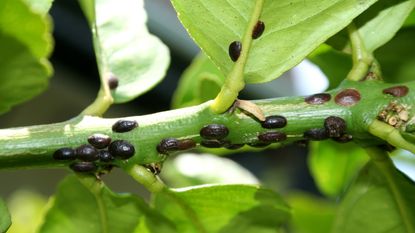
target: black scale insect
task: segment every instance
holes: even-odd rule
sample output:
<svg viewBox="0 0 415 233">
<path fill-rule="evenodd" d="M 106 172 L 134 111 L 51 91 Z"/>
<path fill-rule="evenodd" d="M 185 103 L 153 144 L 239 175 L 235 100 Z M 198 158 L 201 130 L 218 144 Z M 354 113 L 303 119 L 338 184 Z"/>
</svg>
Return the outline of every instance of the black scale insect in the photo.
<svg viewBox="0 0 415 233">
<path fill-rule="evenodd" d="M 134 146 L 127 141 L 123 140 L 114 140 L 109 146 L 109 151 L 114 157 L 122 159 L 128 159 L 132 157 L 135 153 L 135 149 Z"/>
<path fill-rule="evenodd" d="M 215 139 L 212 139 L 208 140 L 203 140 L 199 143 L 203 146 L 209 148 L 219 148 L 225 146 L 227 142 L 225 141 Z"/>
<path fill-rule="evenodd" d="M 229 46 L 229 55 L 232 61 L 236 62 L 238 59 L 241 53 L 242 49 L 242 43 L 238 41 L 233 41 Z"/>
<path fill-rule="evenodd" d="M 115 75 L 111 73 L 109 76 L 108 81 L 108 85 L 111 91 L 112 90 L 113 90 L 117 88 L 119 84 L 119 80 L 118 79 Z"/>
<path fill-rule="evenodd" d="M 259 141 L 263 142 L 268 143 L 278 142 L 286 140 L 287 137 L 285 133 L 279 132 L 266 132 L 258 135 L 258 137 Z"/>
<path fill-rule="evenodd" d="M 277 115 L 272 115 L 274 116 L 267 116 L 265 119 L 265 121 L 261 122 L 261 126 L 264 128 L 271 129 L 278 128 L 282 128 L 286 126 L 287 125 L 287 121 L 285 117 Z"/>
<path fill-rule="evenodd" d="M 136 121 L 132 120 L 118 120 L 118 121 L 114 123 L 112 127 L 112 131 L 120 133 L 128 132 L 132 130 L 137 127 L 138 127 L 138 123 Z"/>
<path fill-rule="evenodd" d="M 263 33 L 265 29 L 265 25 L 264 22 L 260 21 L 257 21 L 257 22 L 253 29 L 252 34 L 252 38 L 255 39 L 259 38 Z"/>
<path fill-rule="evenodd" d="M 97 167 L 95 163 L 91 162 L 87 162 L 83 161 L 84 162 L 75 162 L 71 164 L 70 165 L 70 169 L 76 172 L 87 173 L 91 172 L 95 172 L 97 169 Z"/>
<path fill-rule="evenodd" d="M 102 134 L 94 134 L 90 136 L 89 136 L 87 140 L 91 145 L 98 149 L 102 149 L 107 147 L 110 143 L 111 142 L 111 138 L 109 136 Z"/>
<path fill-rule="evenodd" d="M 304 132 L 304 135 L 303 133 L 304 138 L 311 140 L 316 141 L 324 140 L 329 138 L 329 136 L 325 128 L 312 128 L 314 129 L 310 129 Z"/>
<path fill-rule="evenodd" d="M 100 161 L 106 163 L 111 162 L 115 160 L 115 158 L 109 151 L 105 150 L 100 150 L 98 154 L 99 158 Z"/>
<path fill-rule="evenodd" d="M 98 154 L 98 150 L 92 146 L 90 145 L 82 145 L 75 149 L 75 151 L 76 157 L 81 160 L 90 162 L 95 161 L 99 159 Z"/>
<path fill-rule="evenodd" d="M 75 160 L 76 158 L 75 150 L 74 150 L 71 148 L 60 148 L 54 152 L 53 157 L 56 160 Z"/>
<path fill-rule="evenodd" d="M 168 152 L 172 152 L 180 150 L 187 150 L 192 148 L 196 146 L 196 144 L 194 140 L 190 139 L 183 139 L 179 140 L 175 138 L 165 138 L 167 139 L 162 139 L 158 145 L 157 146 L 157 151 L 161 154 L 168 154 Z"/>
<path fill-rule="evenodd" d="M 204 139 L 215 139 L 219 140 L 224 138 L 229 134 L 229 130 L 228 129 L 225 125 L 219 124 L 211 124 L 204 126 L 200 131 L 200 136 Z"/>
<path fill-rule="evenodd" d="M 341 136 L 345 133 L 346 129 L 346 124 L 345 120 L 339 117 L 334 116 L 330 116 L 326 118 L 324 122 L 324 126 L 327 132 L 329 137 L 334 138 L 336 137 L 337 138 Z"/>
</svg>

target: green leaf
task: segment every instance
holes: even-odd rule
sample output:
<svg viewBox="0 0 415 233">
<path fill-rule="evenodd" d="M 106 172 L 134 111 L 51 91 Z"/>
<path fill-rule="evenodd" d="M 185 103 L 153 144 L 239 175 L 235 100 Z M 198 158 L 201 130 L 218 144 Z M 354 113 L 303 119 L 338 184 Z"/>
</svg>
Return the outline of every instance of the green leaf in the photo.
<svg viewBox="0 0 415 233">
<path fill-rule="evenodd" d="M 2 199 L 0 197 L 0 232 L 6 232 L 7 230 L 10 226 L 11 222 L 10 215 L 8 211 L 7 207 Z"/>
<path fill-rule="evenodd" d="M 121 103 L 129 101 L 144 93 L 152 88 L 161 81 L 165 75 L 169 62 L 169 52 L 166 46 L 156 37 L 149 33 L 146 24 L 147 16 L 143 5 L 143 0 L 125 0 L 121 3 L 116 0 L 96 0 L 94 5 L 94 1 L 86 0 L 80 0 L 81 5 L 91 27 L 98 66 L 101 78 L 101 82 L 106 83 L 111 74 L 116 76 L 119 80 L 119 84 L 117 88 L 111 92 L 115 103 Z"/>
<path fill-rule="evenodd" d="M 32 191 L 20 190 L 13 193 L 8 201 L 8 203 L 13 222 L 13 223 L 7 233 L 17 233 L 36 232 L 40 226 L 43 220 L 45 209 L 47 202 L 46 198 L 39 194 Z"/>
<path fill-rule="evenodd" d="M 154 203 L 155 208 L 176 223 L 178 232 L 183 233 L 189 233 L 198 232 L 211 233 L 215 232 L 220 233 L 234 232 L 243 233 L 265 233 L 269 232 L 276 233 L 283 223 L 287 221 L 290 215 L 290 209 L 280 196 L 271 191 L 253 186 L 243 185 L 219 185 L 215 186 L 205 186 L 188 188 L 174 191 L 167 191 L 159 193 L 155 196 Z"/>
<path fill-rule="evenodd" d="M 40 233 L 52 232 L 50 233 L 61 232 L 64 228 L 66 233 L 74 232 L 78 233 L 127 232 L 132 232 L 137 228 L 150 232 L 172 232 L 172 225 L 161 215 L 150 209 L 148 205 L 143 200 L 136 196 L 129 194 L 118 194 L 111 192 L 101 181 L 96 181 L 94 177 L 88 178 L 82 178 L 84 185 L 74 176 L 70 176 L 65 179 L 60 184 L 52 205 L 45 218 L 45 222 L 41 228 Z M 156 231 L 156 227 L 161 231 Z"/>
<path fill-rule="evenodd" d="M 380 0 L 372 6 L 366 11 L 354 20 L 354 22 L 363 41 L 367 51 L 372 52 L 383 45 L 390 40 L 401 27 L 410 13 L 414 8 L 415 4 L 415 0 Z M 329 43 L 339 50 L 350 51 L 350 46 L 348 43 L 348 37 L 347 32 L 343 31 L 338 34 L 329 40 Z"/>
<path fill-rule="evenodd" d="M 351 187 L 340 205 L 334 225 L 332 233 L 377 233 L 382 232 L 405 233 L 411 233 L 415 232 L 415 208 L 413 208 L 415 201 L 415 184 L 410 179 L 394 168 L 386 171 L 380 169 L 371 161 L 360 173 L 358 178 Z"/>
<path fill-rule="evenodd" d="M 178 13 L 179 18 L 195 41 L 220 69 L 226 77 L 234 68 L 241 71 L 247 83 L 257 83 L 269 81 L 278 77 L 284 72 L 296 65 L 323 42 L 349 24 L 351 20 L 361 13 L 377 0 L 358 1 L 354 0 L 333 0 L 309 1 L 297 0 L 293 1 L 235 0 L 212 0 L 208 1 L 200 0 L 189 1 L 185 0 L 172 0 L 173 5 Z M 234 41 L 242 41 L 242 52 L 236 64 L 230 58 L 228 54 L 228 47 Z M 265 22 L 265 30 L 259 39 L 251 40 L 252 30 L 258 20 Z"/>
<path fill-rule="evenodd" d="M 324 141 L 320 142 L 312 142 L 308 162 L 311 173 L 320 191 L 327 196 L 335 197 L 342 193 L 346 187 L 357 173 L 359 169 L 363 166 L 368 159 L 366 152 L 355 144 L 352 143 L 342 144 L 330 141 Z"/>
<path fill-rule="evenodd" d="M 308 59 L 319 67 L 329 80 L 329 90 L 337 87 L 346 77 L 352 67 L 352 60 L 350 55 L 337 51 L 333 49 L 329 46 L 323 43 L 319 48 L 312 52 L 308 57 Z"/>
<path fill-rule="evenodd" d="M 335 216 L 335 212 L 336 208 L 334 204 L 324 199 L 313 196 L 309 194 L 301 193 L 297 193 L 289 196 L 287 200 L 292 208 L 292 219 L 290 223 L 290 227 L 292 230 L 292 232 L 299 233 L 329 233 Z"/>
<path fill-rule="evenodd" d="M 47 86 L 48 82 L 48 78 L 51 74 L 51 67 L 49 63 L 46 59 L 49 55 L 52 49 L 51 27 L 49 18 L 34 12 L 21 0 L 2 0 L 0 3 L 0 71 L 1 74 L 0 79 L 0 114 L 5 112 L 15 105 L 19 104 L 41 93 Z"/>
<path fill-rule="evenodd" d="M 239 164 L 230 159 L 210 154 L 204 154 L 184 153 L 172 159 L 167 160 L 163 165 L 163 180 L 167 181 L 172 187 L 182 187 L 206 184 L 252 184 L 258 184 L 259 182 L 255 176 Z M 192 164 L 191 168 L 188 164 Z"/>
<path fill-rule="evenodd" d="M 404 21 L 404 26 L 411 26 L 415 25 L 415 10 L 413 10 L 407 18 L 405 22 Z"/>
<path fill-rule="evenodd" d="M 413 81 L 415 77 L 415 46 L 413 46 L 414 42 L 415 34 L 415 27 L 408 27 L 400 30 L 394 38 L 388 43 L 375 52 L 375 55 L 379 62 L 381 66 L 384 78 L 388 82 L 400 83 L 409 81 Z"/>
<path fill-rule="evenodd" d="M 200 53 L 192 62 L 192 63 L 185 71 L 179 81 L 178 87 L 177 87 L 173 96 L 172 103 L 172 108 L 178 108 L 190 106 L 199 104 L 216 96 L 224 82 L 224 77 L 223 75 L 209 58 L 202 53 Z"/>
<path fill-rule="evenodd" d="M 25 3 L 31 6 L 32 9 L 36 12 L 40 13 L 44 15 L 46 15 L 50 9 L 52 5 L 53 0 L 25 0 Z"/>
</svg>

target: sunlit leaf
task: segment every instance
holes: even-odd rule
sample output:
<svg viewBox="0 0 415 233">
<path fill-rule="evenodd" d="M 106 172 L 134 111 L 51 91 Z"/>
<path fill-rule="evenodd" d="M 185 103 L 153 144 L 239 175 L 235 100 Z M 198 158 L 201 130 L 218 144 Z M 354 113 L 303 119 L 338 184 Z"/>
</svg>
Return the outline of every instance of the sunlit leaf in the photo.
<svg viewBox="0 0 415 233">
<path fill-rule="evenodd" d="M 354 20 L 354 22 L 364 43 L 365 47 L 368 51 L 372 52 L 383 45 L 390 40 L 401 27 L 410 13 L 414 8 L 415 4 L 415 0 L 380 0 L 372 6 L 366 11 Z M 329 43 L 340 50 L 350 51 L 350 46 L 348 43 L 348 37 L 344 30 L 329 40 Z"/>
<path fill-rule="evenodd" d="M 287 200 L 292 208 L 292 219 L 290 223 L 290 227 L 292 230 L 292 232 L 299 233 L 329 233 L 334 219 L 336 207 L 333 203 L 318 197 L 303 193 L 297 193 L 289 196 Z"/>
<path fill-rule="evenodd" d="M 195 41 L 220 69 L 226 76 L 233 68 L 235 63 L 231 60 L 228 54 L 228 47 L 234 41 L 243 41 L 242 50 L 248 53 L 246 57 L 240 56 L 241 62 L 246 60 L 246 64 L 243 70 L 245 80 L 249 83 L 256 83 L 269 81 L 278 77 L 283 73 L 300 62 L 305 56 L 316 48 L 327 39 L 348 25 L 351 21 L 377 0 L 360 1 L 352 0 L 324 0 L 318 1 L 306 0 L 283 1 L 261 0 L 212 0 L 208 1 L 200 0 L 189 1 L 185 0 L 171 0 L 178 13 L 179 18 Z M 252 40 L 252 30 L 258 19 L 252 16 L 259 10 L 260 14 L 259 19 L 265 23 L 265 29 L 262 35 L 258 39 Z"/>
<path fill-rule="evenodd" d="M 217 155 L 207 154 L 200 154 L 186 153 L 178 156 L 171 160 L 167 160 L 164 164 L 162 173 L 164 180 L 174 187 L 182 187 L 206 184 L 258 184 L 259 182 L 256 177 L 245 168 L 230 159 L 223 157 L 218 157 Z M 192 163 L 192 167 L 188 165 Z"/>
<path fill-rule="evenodd" d="M 49 63 L 46 59 L 50 54 L 52 47 L 51 26 L 48 18 L 39 13 L 33 11 L 21 0 L 2 0 L 0 3 L 0 60 L 0 114 L 5 112 L 15 105 L 19 104 L 26 101 L 42 92 L 47 86 L 48 82 L 48 78 L 51 74 L 51 68 Z"/>
<path fill-rule="evenodd" d="M 150 209 L 148 205 L 139 197 L 129 194 L 117 194 L 112 192 L 100 182 L 96 181 L 92 177 L 88 182 L 91 187 L 87 188 L 74 176 L 69 176 L 60 184 L 52 205 L 45 218 L 45 222 L 40 230 L 41 233 L 52 232 L 50 233 L 62 232 L 63 228 L 65 233 L 78 233 L 127 232 L 133 232 L 137 226 L 151 233 L 166 232 L 174 232 L 171 224 L 161 215 Z"/>
<path fill-rule="evenodd" d="M 47 201 L 46 198 L 39 194 L 31 191 L 20 190 L 13 193 L 11 197 L 8 201 L 8 203 L 13 223 L 7 233 L 23 233 L 36 232 L 43 220 L 44 215 Z"/>
<path fill-rule="evenodd" d="M 187 68 L 180 79 L 178 86 L 175 91 L 172 102 L 172 107 L 177 108 L 200 104 L 205 101 L 211 99 L 218 93 L 224 81 L 224 76 L 213 63 L 201 52 L 193 61 L 191 65 Z"/>
<path fill-rule="evenodd" d="M 44 15 L 46 15 L 50 9 L 52 5 L 53 0 L 25 0 L 26 4 L 30 5 L 33 10 Z"/>
<path fill-rule="evenodd" d="M 11 223 L 10 215 L 8 211 L 7 207 L 2 199 L 0 197 L 0 232 L 6 232 L 6 231 L 9 227 Z"/>
<path fill-rule="evenodd" d="M 98 0 L 94 1 L 86 0 L 80 0 L 81 5 L 88 20 L 92 31 L 95 50 L 98 65 L 102 81 L 107 82 L 110 76 L 114 75 L 118 80 L 118 86 L 112 93 L 115 103 L 120 103 L 129 101 L 149 90 L 162 80 L 165 75 L 169 62 L 169 52 L 166 46 L 156 37 L 150 34 L 146 26 L 147 16 L 143 4 L 143 0 Z"/>
<path fill-rule="evenodd" d="M 384 78 L 388 82 L 392 82 L 396 83 L 412 81 L 415 79 L 415 48 L 414 44 L 415 32 L 415 27 L 408 27 L 400 30 L 397 34 L 391 41 L 381 48 L 374 53 L 379 62 L 381 66 Z"/>
<path fill-rule="evenodd" d="M 155 208 L 163 213 L 176 224 L 178 231 L 176 232 L 184 233 L 203 232 L 208 233 L 225 233 L 229 232 L 248 233 L 274 233 L 281 232 L 279 229 L 288 219 L 290 215 L 290 209 L 280 196 L 269 190 L 259 188 L 254 186 L 240 185 L 221 185 L 217 186 L 209 186 L 195 187 L 173 191 L 165 192 L 157 194 L 154 200 L 154 204 Z"/>
<path fill-rule="evenodd" d="M 412 207 L 415 202 L 415 183 L 396 169 L 390 170 L 381 170 L 371 161 L 360 173 L 358 178 L 350 188 L 343 200 L 338 210 L 332 233 L 377 233 L 382 232 L 405 233 L 411 233 L 415 231 L 415 209 Z"/>
<path fill-rule="evenodd" d="M 320 142 L 312 142 L 311 147 L 308 164 L 312 175 L 320 191 L 326 195 L 331 196 L 337 196 L 343 192 L 352 179 L 358 172 L 358 171 L 365 163 L 369 159 L 366 153 L 363 149 L 352 143 L 342 144 L 329 141 L 324 141 Z"/>
</svg>

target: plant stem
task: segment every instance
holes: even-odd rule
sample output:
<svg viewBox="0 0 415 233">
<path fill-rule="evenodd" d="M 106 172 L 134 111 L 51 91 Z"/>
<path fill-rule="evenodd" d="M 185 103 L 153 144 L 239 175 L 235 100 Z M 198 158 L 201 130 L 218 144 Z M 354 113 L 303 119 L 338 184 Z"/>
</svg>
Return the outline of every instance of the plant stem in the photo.
<svg viewBox="0 0 415 233">
<path fill-rule="evenodd" d="M 240 55 L 238 59 L 233 67 L 231 71 L 227 76 L 224 84 L 222 87 L 220 92 L 215 99 L 211 106 L 212 111 L 215 113 L 222 113 L 226 111 L 234 102 L 237 98 L 240 91 L 244 88 L 245 84 L 244 79 L 244 70 L 248 57 L 250 48 L 253 40 L 252 37 L 252 31 L 258 21 L 262 11 L 264 0 L 256 0 L 253 13 L 247 27 L 244 35 L 242 39 L 242 50 Z"/>
<path fill-rule="evenodd" d="M 412 223 L 413 219 L 408 215 L 410 206 L 409 203 L 406 203 L 405 199 L 402 195 L 401 191 L 398 187 L 398 182 L 396 178 L 397 172 L 395 167 L 392 161 L 386 152 L 378 148 L 374 147 L 366 148 L 368 154 L 376 166 L 383 175 L 386 181 L 387 186 L 392 194 L 397 206 L 406 230 L 405 232 L 411 233 L 415 233 L 415 230 Z"/>
<path fill-rule="evenodd" d="M 375 120 L 370 124 L 368 129 L 370 133 L 384 140 L 390 144 L 396 147 L 411 151 L 413 153 L 415 153 L 415 145 L 409 142 L 402 137 L 398 129 L 395 128 L 389 125 L 378 120 Z"/>
<path fill-rule="evenodd" d="M 367 51 L 365 47 L 364 42 L 361 38 L 358 30 L 353 22 L 347 27 L 348 31 L 351 45 L 352 49 L 352 54 L 353 66 L 351 70 L 347 76 L 347 79 L 353 81 L 359 81 L 365 77 L 373 61 L 373 56 Z"/>
<path fill-rule="evenodd" d="M 31 167 L 66 167 L 73 161 L 59 161 L 53 159 L 52 154 L 58 149 L 64 147 L 74 148 L 87 143 L 87 138 L 91 135 L 97 133 L 106 134 L 114 140 L 127 140 L 135 147 L 136 155 L 127 160 L 116 160 L 115 165 L 126 169 L 135 164 L 145 165 L 164 161 L 166 156 L 158 153 L 156 149 L 161 140 L 167 138 L 192 139 L 199 145 L 202 139 L 199 133 L 201 128 L 212 123 L 225 125 L 229 130 L 229 135 L 224 139 L 231 144 L 259 143 L 258 134 L 266 132 L 281 132 L 287 134 L 287 140 L 272 145 L 282 146 L 303 139 L 303 133 L 307 130 L 314 128 L 324 128 L 324 119 L 330 116 L 337 116 L 343 118 L 347 124 L 347 133 L 352 135 L 356 142 L 362 142 L 365 146 L 376 145 L 384 143 L 381 139 L 390 141 L 390 137 L 377 133 L 383 131 L 373 123 L 380 111 L 392 101 L 398 101 L 410 107 L 408 113 L 410 118 L 415 115 L 415 81 L 405 84 L 409 89 L 408 94 L 398 99 L 382 93 L 383 89 L 392 85 L 376 81 L 370 81 L 362 82 L 357 86 L 352 82 L 345 81 L 340 88 L 327 92 L 332 96 L 330 101 L 323 104 L 315 105 L 306 103 L 303 97 L 290 97 L 253 101 L 263 112 L 265 116 L 276 115 L 284 116 L 288 123 L 284 128 L 276 129 L 266 129 L 253 117 L 245 112 L 238 109 L 233 113 L 215 114 L 210 109 L 211 101 L 196 106 L 141 116 L 108 119 L 91 116 L 80 116 L 65 122 L 45 125 L 5 129 L 0 130 L 0 169 L 5 169 Z M 335 103 L 335 95 L 346 88 L 353 88 L 360 92 L 361 100 L 353 106 L 341 106 Z M 139 127 L 125 133 L 112 132 L 112 124 L 121 119 L 138 121 Z M 391 141 L 393 145 L 405 148 L 412 148 L 412 145 L 395 143 Z M 250 150 L 250 146 L 244 146 L 242 150 Z"/>
</svg>

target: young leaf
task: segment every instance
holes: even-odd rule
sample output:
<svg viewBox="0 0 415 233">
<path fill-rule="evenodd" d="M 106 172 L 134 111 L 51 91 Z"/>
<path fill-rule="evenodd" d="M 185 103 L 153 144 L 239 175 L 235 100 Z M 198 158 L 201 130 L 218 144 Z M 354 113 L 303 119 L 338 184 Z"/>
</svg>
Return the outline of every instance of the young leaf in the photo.
<svg viewBox="0 0 415 233">
<path fill-rule="evenodd" d="M 292 232 L 299 233 L 329 233 L 335 216 L 335 211 L 336 209 L 334 203 L 328 201 L 305 193 L 297 193 L 289 196 L 287 200 L 292 208 L 292 214 L 293 216 L 290 225 Z"/>
<path fill-rule="evenodd" d="M 203 232 L 206 233 L 223 233 L 227 232 L 250 233 L 254 232 L 269 233 L 276 233 L 283 223 L 287 221 L 290 215 L 290 209 L 280 196 L 271 191 L 253 186 L 243 185 L 219 185 L 215 186 L 205 186 L 182 189 L 174 191 L 169 190 L 159 193 L 155 196 L 154 203 L 154 207 L 166 215 L 171 221 L 176 223 L 178 232 L 183 233 Z"/>
<path fill-rule="evenodd" d="M 47 202 L 46 198 L 38 193 L 30 191 L 20 190 L 13 193 L 8 201 L 9 209 L 12 217 L 13 223 L 9 229 L 7 233 L 15 233 L 36 232 L 40 226 L 43 220 L 45 209 Z"/>
<path fill-rule="evenodd" d="M 40 230 L 41 233 L 54 232 L 61 232 L 64 228 L 66 233 L 77 232 L 75 233 L 132 232 L 138 227 L 142 229 L 146 229 L 146 232 L 172 232 L 172 225 L 161 215 L 153 211 L 149 207 L 143 200 L 136 196 L 129 194 L 117 194 L 112 192 L 99 181 L 92 177 L 83 179 L 91 179 L 84 182 L 91 187 L 87 188 L 74 176 L 69 176 L 60 183 L 52 205 L 45 218 L 45 222 Z M 155 226 L 164 231 L 155 231 Z"/>
<path fill-rule="evenodd" d="M 278 77 L 285 71 L 296 65 L 307 55 L 332 35 L 336 33 L 349 24 L 351 20 L 361 13 L 377 0 L 360 1 L 352 0 L 332 0 L 310 1 L 297 0 L 293 1 L 235 0 L 212 0 L 208 1 L 200 0 L 189 1 L 185 0 L 172 0 L 173 5 L 178 13 L 179 18 L 195 41 L 220 69 L 226 77 L 233 69 L 243 69 L 243 75 L 247 83 L 257 83 L 269 81 Z M 236 66 L 228 54 L 229 45 L 236 40 L 242 43 L 242 51 Z M 259 19 L 264 23 L 265 29 L 262 35 L 256 39 L 252 39 L 252 32 Z"/>
<path fill-rule="evenodd" d="M 411 233 L 415 232 L 415 209 L 412 207 L 415 202 L 415 184 L 410 179 L 394 168 L 387 171 L 381 170 L 371 161 L 360 173 L 357 179 L 351 187 L 342 201 L 338 210 L 332 233 L 374 233 L 383 232 L 406 233 Z"/>
<path fill-rule="evenodd" d="M 174 187 L 182 187 L 206 184 L 252 184 L 258 184 L 259 182 L 255 176 L 239 164 L 230 159 L 223 157 L 218 157 L 217 155 L 207 154 L 200 154 L 186 153 L 178 156 L 171 160 L 167 160 L 163 165 L 163 171 L 162 173 L 164 180 Z M 188 165 L 192 163 L 192 167 Z"/>
<path fill-rule="evenodd" d="M 337 51 L 333 49 L 329 46 L 323 43 L 319 48 L 312 52 L 308 57 L 308 59 L 319 67 L 329 80 L 329 85 L 328 90 L 332 89 L 338 86 L 346 77 L 352 67 L 352 60 L 350 55 Z"/>
<path fill-rule="evenodd" d="M 0 114 L 5 112 L 15 105 L 19 104 L 41 93 L 47 86 L 48 82 L 48 78 L 51 74 L 51 68 L 49 63 L 46 59 L 50 54 L 52 47 L 51 27 L 48 17 L 34 12 L 21 0 L 2 0 L 0 3 L 0 49 L 1 53 L 0 60 L 0 71 L 1 75 L 0 80 Z"/>
<path fill-rule="evenodd" d="M 11 222 L 10 215 L 8 211 L 7 207 L 2 199 L 0 197 L 0 232 L 6 232 L 7 230 L 10 226 Z"/>
<path fill-rule="evenodd" d="M 390 40 L 401 27 L 410 13 L 414 8 L 415 4 L 415 0 L 380 0 L 372 6 L 366 11 L 354 20 L 359 33 L 367 51 L 372 52 L 383 45 Z M 339 50 L 350 51 L 350 46 L 348 43 L 348 35 L 343 31 L 338 34 L 329 40 L 329 43 Z"/>
<path fill-rule="evenodd" d="M 172 107 L 177 108 L 200 104 L 201 103 L 213 97 L 218 93 L 220 88 L 224 82 L 224 76 L 207 56 L 201 53 L 192 61 L 192 63 L 185 71 L 180 79 L 178 86 L 175 91 L 172 102 Z"/>
<path fill-rule="evenodd" d="M 93 39 L 98 66 L 102 82 L 105 86 L 111 76 L 115 76 L 118 80 L 118 87 L 114 89 L 111 93 L 115 103 L 121 103 L 129 101 L 149 90 L 163 79 L 169 63 L 169 52 L 167 48 L 159 39 L 148 32 L 146 25 L 147 18 L 143 4 L 143 0 L 125 0 L 121 1 L 113 0 L 80 0 L 81 5 L 90 25 L 93 35 Z"/>
<path fill-rule="evenodd" d="M 368 159 L 366 152 L 361 148 L 356 145 L 351 143 L 345 144 L 341 144 L 329 141 L 324 141 L 320 142 L 312 142 L 308 162 L 311 173 L 312 174 L 317 185 L 322 193 L 328 196 L 335 197 L 342 193 L 361 167 L 362 167 Z"/>
<path fill-rule="evenodd" d="M 389 82 L 400 83 L 414 80 L 415 74 L 415 48 L 414 44 L 415 32 L 415 27 L 408 27 L 400 30 L 392 40 L 375 52 L 375 55 L 379 62 L 380 63 L 385 81 Z"/>
</svg>

